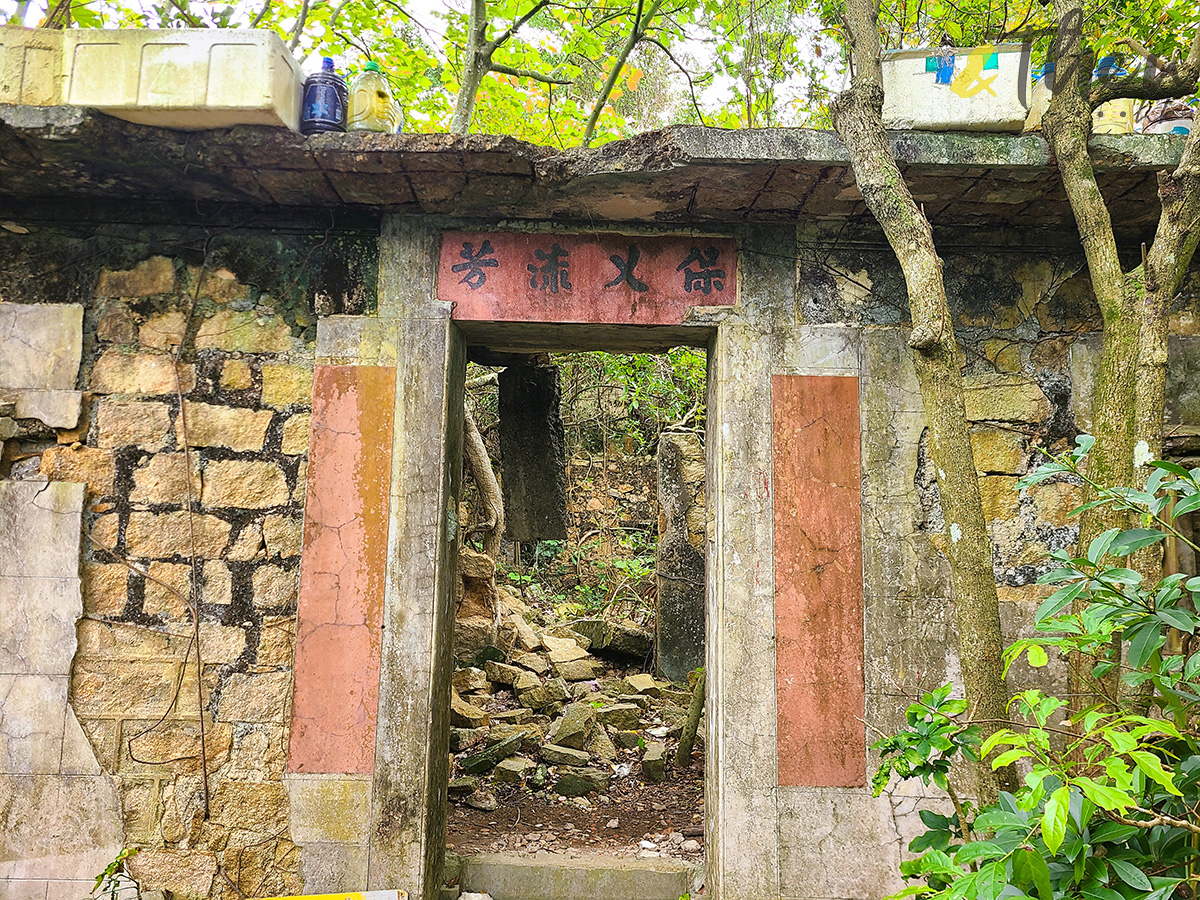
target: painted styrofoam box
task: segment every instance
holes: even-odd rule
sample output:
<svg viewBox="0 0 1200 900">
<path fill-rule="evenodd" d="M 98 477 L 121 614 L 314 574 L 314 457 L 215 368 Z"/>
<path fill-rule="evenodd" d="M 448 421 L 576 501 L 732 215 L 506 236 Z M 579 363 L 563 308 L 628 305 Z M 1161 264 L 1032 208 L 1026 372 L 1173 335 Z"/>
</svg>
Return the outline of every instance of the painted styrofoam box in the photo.
<svg viewBox="0 0 1200 900">
<path fill-rule="evenodd" d="M 230 127 L 239 124 L 284 125 L 298 132 L 302 76 L 299 66 L 277 35 L 267 30 L 229 29 L 120 30 L 78 29 L 65 32 L 64 54 L 67 72 L 66 103 L 93 108 L 132 122 L 188 130 Z"/>
<path fill-rule="evenodd" d="M 975 48 L 954 48 L 946 52 L 931 48 L 887 52 L 883 60 L 883 79 L 885 95 L 883 118 L 887 128 L 947 131 L 1021 132 L 1025 122 L 1031 89 L 1028 44 L 1013 43 Z"/>
<path fill-rule="evenodd" d="M 65 72 L 63 68 L 63 32 L 58 30 L 25 28 L 18 26 L 7 25 L 0 28 L 0 103 L 39 106 L 59 105 L 63 102 Z"/>
</svg>

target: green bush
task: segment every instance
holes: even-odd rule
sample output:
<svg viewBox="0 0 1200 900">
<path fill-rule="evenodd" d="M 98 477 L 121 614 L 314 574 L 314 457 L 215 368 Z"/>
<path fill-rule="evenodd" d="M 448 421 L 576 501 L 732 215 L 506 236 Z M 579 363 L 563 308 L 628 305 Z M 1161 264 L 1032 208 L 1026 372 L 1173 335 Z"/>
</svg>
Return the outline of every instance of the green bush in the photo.
<svg viewBox="0 0 1200 900">
<path fill-rule="evenodd" d="M 903 875 L 921 881 L 893 896 L 951 900 L 1021 900 L 1166 900 L 1200 895 L 1200 656 L 1192 639 L 1200 622 L 1195 612 L 1200 579 L 1174 573 L 1149 586 L 1126 562 L 1130 556 L 1171 536 L 1194 546 L 1176 527 L 1177 518 L 1200 508 L 1200 468 L 1188 470 L 1172 462 L 1151 461 L 1152 473 L 1143 489 L 1094 485 L 1097 505 L 1133 512 L 1139 527 L 1101 533 L 1078 558 L 1058 550 L 1050 556 L 1056 565 L 1038 581 L 1060 586 L 1037 610 L 1036 635 L 1013 643 L 1005 653 L 1006 668 L 1023 655 L 1035 669 L 1048 664 L 1048 650 L 1080 655 L 1097 702 L 1060 724 L 1052 717 L 1068 704 L 1039 690 L 1022 691 L 1010 700 L 1008 724 L 980 743 L 977 726 L 965 720 L 966 702 L 950 698 L 949 684 L 908 707 L 906 730 L 875 743 L 883 758 L 873 785 L 878 796 L 892 776 L 923 779 L 948 790 L 951 767 L 983 753 L 994 769 L 1015 763 L 1027 772 L 1020 789 L 979 810 L 954 798 L 956 814 L 919 813 L 928 830 L 909 844 L 917 857 L 901 865 Z M 1020 482 L 1023 486 L 1063 475 L 1087 479 L 1081 465 L 1094 440 L 1085 434 L 1071 452 L 1050 460 Z"/>
</svg>

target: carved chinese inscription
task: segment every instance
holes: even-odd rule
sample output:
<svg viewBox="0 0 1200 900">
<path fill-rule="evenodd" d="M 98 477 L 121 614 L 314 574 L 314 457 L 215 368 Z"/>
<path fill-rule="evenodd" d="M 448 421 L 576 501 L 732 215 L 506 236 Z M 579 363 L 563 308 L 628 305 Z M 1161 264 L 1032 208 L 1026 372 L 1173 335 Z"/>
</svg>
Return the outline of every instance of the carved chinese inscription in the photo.
<svg viewBox="0 0 1200 900">
<path fill-rule="evenodd" d="M 443 236 L 438 285 L 438 299 L 454 302 L 453 317 L 459 320 L 652 324 L 681 324 L 692 306 L 736 305 L 737 246 L 733 239 L 662 236 L 497 233 L 448 233 Z"/>
</svg>

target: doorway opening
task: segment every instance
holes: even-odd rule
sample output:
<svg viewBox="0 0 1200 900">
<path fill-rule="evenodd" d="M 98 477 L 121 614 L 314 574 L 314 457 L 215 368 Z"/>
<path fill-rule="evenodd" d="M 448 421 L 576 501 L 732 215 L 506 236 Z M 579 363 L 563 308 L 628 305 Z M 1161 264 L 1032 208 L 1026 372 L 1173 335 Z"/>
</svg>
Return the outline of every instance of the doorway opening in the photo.
<svg viewBox="0 0 1200 900">
<path fill-rule="evenodd" d="M 682 346 L 639 353 L 495 351 L 469 346 L 466 380 L 467 450 L 458 516 L 460 544 L 456 605 L 446 850 L 461 856 L 500 852 L 522 856 L 607 857 L 677 860 L 703 873 L 705 760 L 703 698 L 706 523 L 705 448 L 706 349 Z M 516 477 L 507 434 L 527 426 L 561 433 L 561 472 L 546 464 L 533 489 L 554 496 L 508 500 L 506 532 L 496 534 L 495 493 Z M 513 368 L 540 368 L 542 382 L 555 384 L 553 410 L 526 410 L 532 425 L 514 414 L 502 395 Z M 561 530 L 553 523 L 530 538 L 529 516 L 510 504 L 561 505 Z M 474 428 L 487 458 L 470 458 Z"/>
</svg>

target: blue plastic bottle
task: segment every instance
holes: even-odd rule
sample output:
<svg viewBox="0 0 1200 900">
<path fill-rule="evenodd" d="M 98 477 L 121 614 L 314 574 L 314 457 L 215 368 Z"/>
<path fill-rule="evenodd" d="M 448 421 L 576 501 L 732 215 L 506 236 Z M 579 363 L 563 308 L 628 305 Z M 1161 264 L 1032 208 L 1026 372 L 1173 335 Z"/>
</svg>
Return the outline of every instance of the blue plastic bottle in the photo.
<svg viewBox="0 0 1200 900">
<path fill-rule="evenodd" d="M 346 83 L 334 70 L 333 60 L 327 57 L 322 59 L 322 70 L 307 77 L 303 87 L 300 130 L 305 135 L 324 132 L 345 132 L 347 128 L 348 102 L 348 91 Z"/>
</svg>

